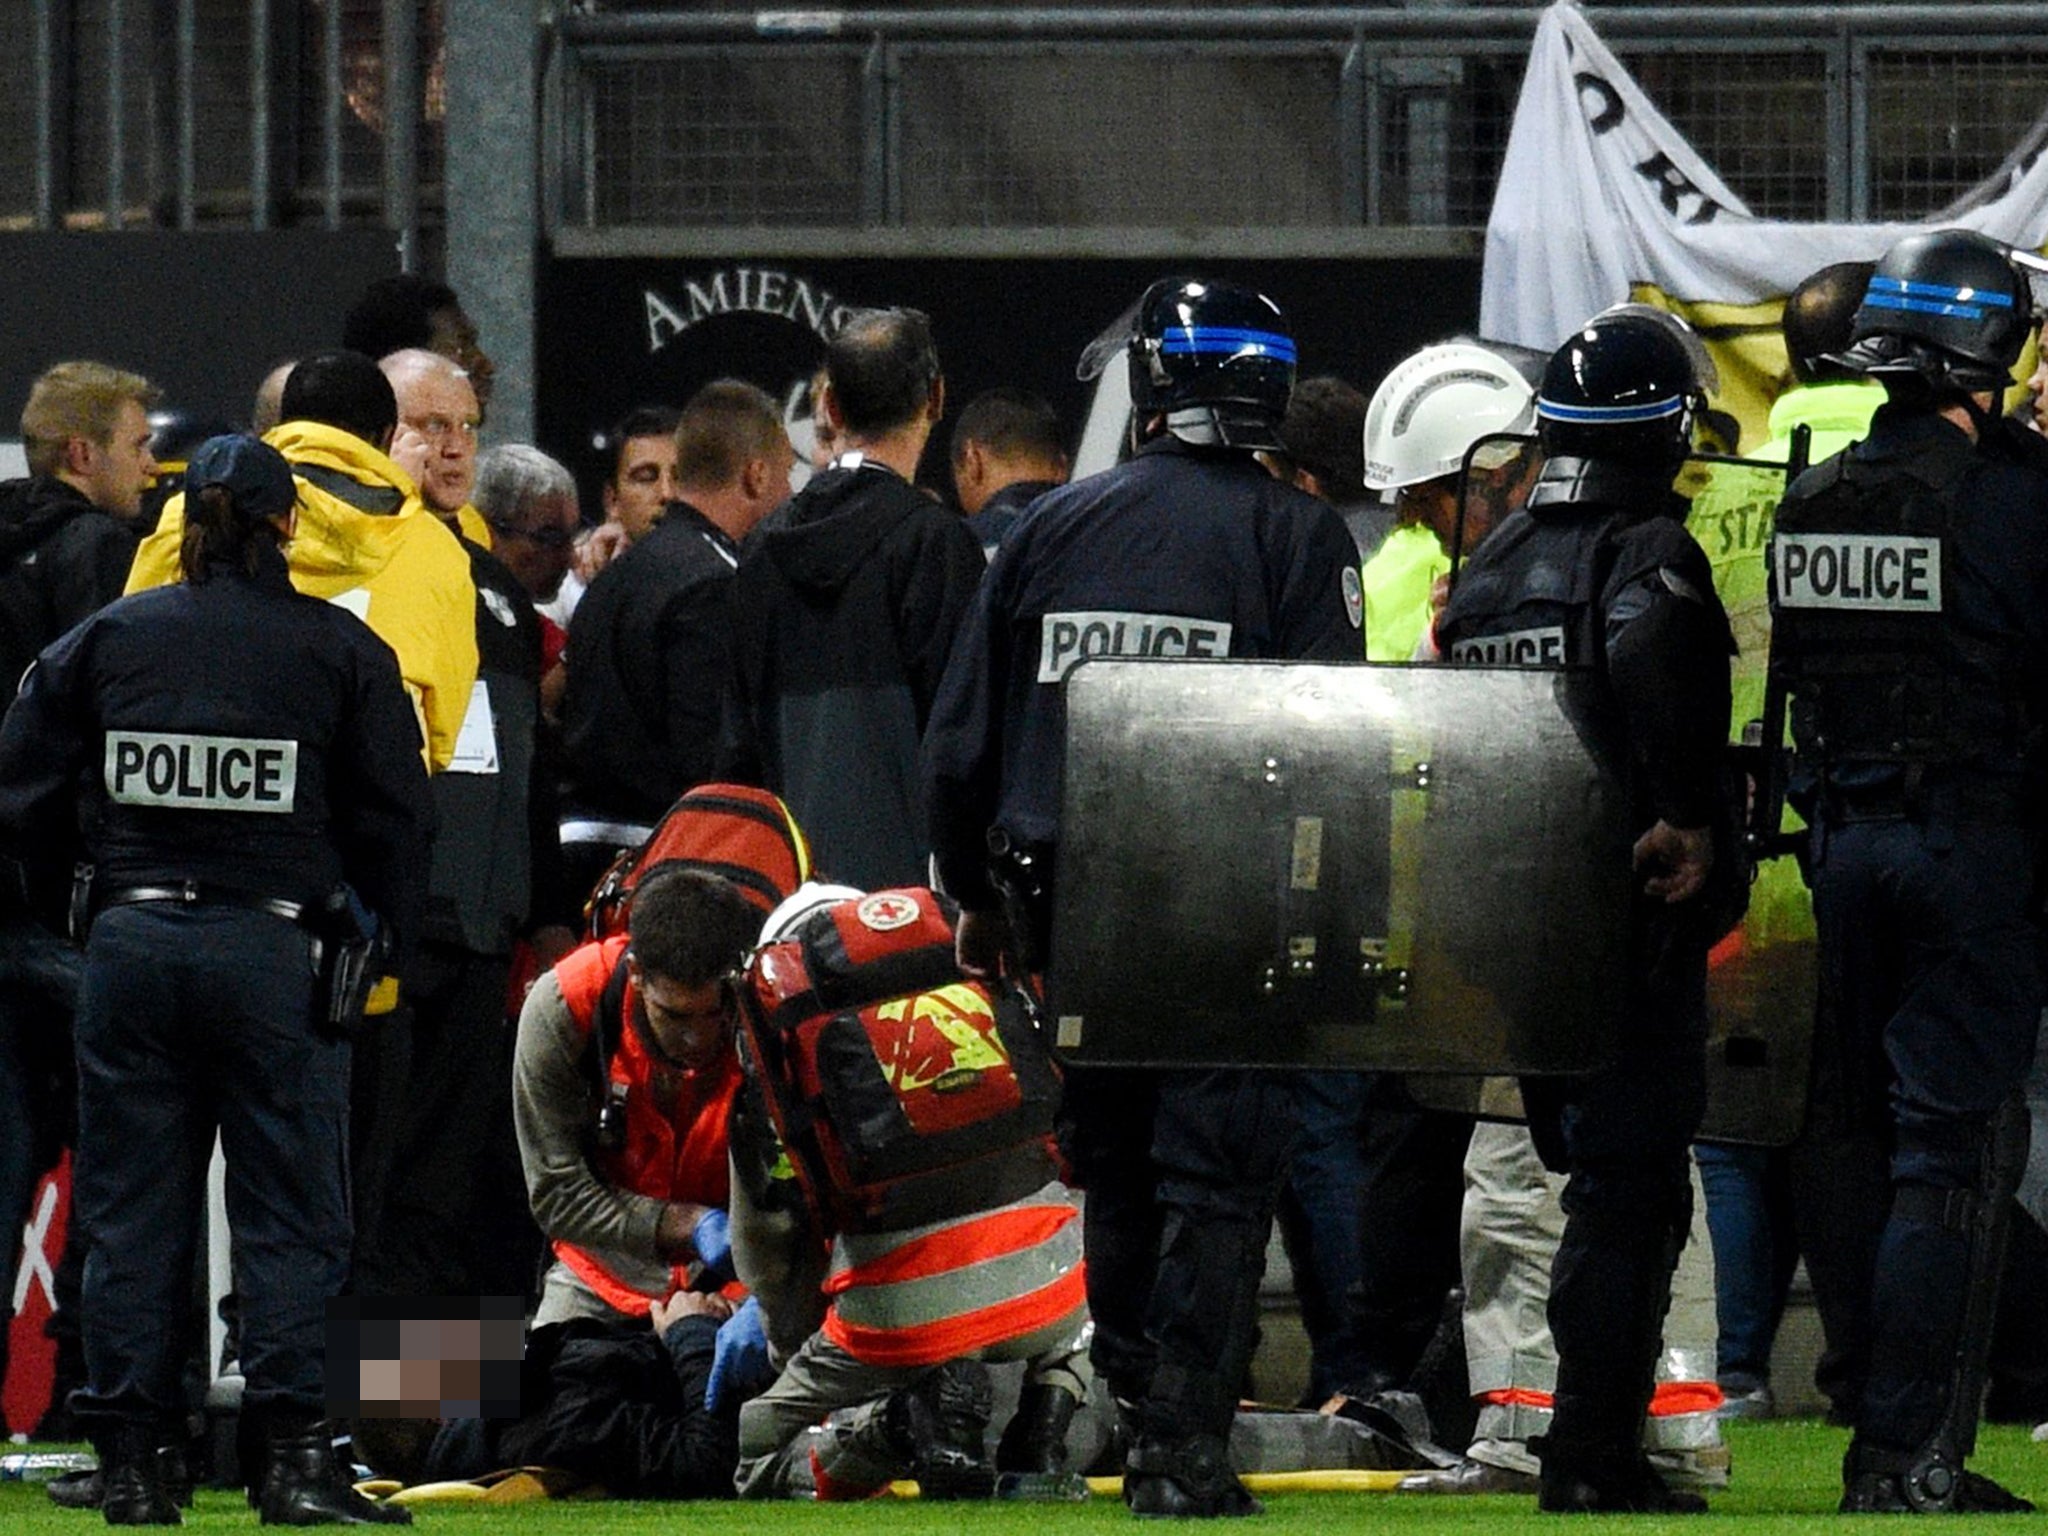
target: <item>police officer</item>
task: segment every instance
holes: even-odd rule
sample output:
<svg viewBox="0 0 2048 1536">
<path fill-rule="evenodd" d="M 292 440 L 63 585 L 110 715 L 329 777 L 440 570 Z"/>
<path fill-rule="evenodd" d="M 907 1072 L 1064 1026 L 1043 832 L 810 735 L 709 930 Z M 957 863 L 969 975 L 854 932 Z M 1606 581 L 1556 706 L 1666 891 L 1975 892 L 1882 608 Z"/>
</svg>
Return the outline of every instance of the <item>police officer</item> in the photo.
<svg viewBox="0 0 2048 1536">
<path fill-rule="evenodd" d="M 997 891 L 986 863 L 991 830 L 1044 871 L 1056 852 L 1064 728 L 1063 677 L 1086 655 L 1231 656 L 1342 662 L 1359 655 L 1356 547 L 1331 509 L 1264 473 L 1253 453 L 1278 450 L 1296 352 L 1277 306 L 1258 292 L 1230 282 L 1160 281 L 1083 362 L 1084 372 L 1106 353 L 1128 355 L 1137 454 L 1119 467 L 1046 494 L 995 555 L 935 701 L 926 743 L 927 793 L 937 870 L 962 907 L 959 956 L 971 974 L 991 974 L 1004 938 Z M 1067 1078 L 1068 1153 L 1087 1192 L 1085 1242 L 1095 1359 L 1133 1430 L 1124 1488 L 1138 1514 L 1208 1516 L 1252 1513 L 1258 1506 L 1227 1467 L 1224 1446 L 1254 1335 L 1256 1290 L 1276 1192 L 1294 1133 L 1294 1081 L 1283 1073 L 1075 1069 Z"/>
<path fill-rule="evenodd" d="M 1883 254 L 1868 284 L 1843 361 L 1887 389 L 1866 440 L 1801 476 L 1780 506 L 1772 548 L 1773 661 L 1792 691 L 1792 729 L 1806 784 L 1796 797 L 1812 823 L 1811 864 L 1824 985 L 1831 989 L 1852 1090 L 1890 1117 L 1890 1207 L 1876 1251 L 1868 1371 L 1844 1472 L 1844 1511 L 1993 1511 L 2032 1507 L 1961 1465 L 1973 1445 L 1985 1341 L 1964 1316 L 1988 1318 L 2009 1188 L 1987 1177 L 2000 1113 L 2026 1077 L 2044 999 L 2037 886 L 2041 726 L 2048 721 L 2048 479 L 2013 450 L 1992 413 L 2027 337 L 2027 284 L 2001 246 L 1972 232 L 1948 230 L 1911 235 Z"/>
<path fill-rule="evenodd" d="M 77 826 L 91 867 L 87 943 L 77 1031 L 82 1103 L 75 1204 L 90 1239 L 82 1302 L 89 1385 L 71 1403 L 102 1451 L 104 1512 L 110 1524 L 180 1524 L 179 1502 L 158 1461 L 159 1427 L 178 1412 L 188 1290 L 214 1133 L 225 1147 L 241 1313 L 244 1410 L 268 1423 L 269 1455 L 258 1504 L 265 1523 L 405 1522 L 354 1493 L 336 1466 L 324 1413 L 323 1312 L 346 1278 L 351 1232 L 345 1189 L 349 1046 L 316 1019 L 314 926 L 343 883 L 402 938 L 420 906 L 431 811 L 417 725 L 390 652 L 351 614 L 293 591 L 280 547 L 293 528 L 296 493 L 288 464 L 255 438 L 216 437 L 190 458 L 181 583 L 117 601 L 42 652 L 0 734 L 0 836 L 30 859 L 62 852 L 57 830 Z"/>
<path fill-rule="evenodd" d="M 1439 646 L 1452 661 L 1538 660 L 1587 673 L 1592 696 L 1586 712 L 1596 748 L 1635 784 L 1634 865 L 1645 877 L 1634 923 L 1628 1023 L 1614 1064 L 1568 1084 L 1524 1083 L 1532 1129 L 1546 1164 L 1567 1171 L 1566 1223 L 1553 1267 L 1548 1317 L 1559 1355 L 1551 1427 L 1541 1446 L 1540 1508 L 1551 1511 L 1699 1512 L 1703 1500 L 1665 1487 L 1640 1450 L 1673 1268 L 1688 1231 L 1691 1205 L 1688 1146 L 1704 1110 L 1705 954 L 1710 933 L 1700 904 L 1715 860 L 1719 765 L 1727 716 L 1729 633 L 1702 551 L 1682 527 L 1686 504 L 1672 491 L 1704 393 L 1686 339 L 1641 314 L 1598 317 L 1562 345 L 1547 364 L 1535 407 L 1545 462 L 1522 510 L 1507 517 L 1466 565 L 1437 628 Z"/>
</svg>

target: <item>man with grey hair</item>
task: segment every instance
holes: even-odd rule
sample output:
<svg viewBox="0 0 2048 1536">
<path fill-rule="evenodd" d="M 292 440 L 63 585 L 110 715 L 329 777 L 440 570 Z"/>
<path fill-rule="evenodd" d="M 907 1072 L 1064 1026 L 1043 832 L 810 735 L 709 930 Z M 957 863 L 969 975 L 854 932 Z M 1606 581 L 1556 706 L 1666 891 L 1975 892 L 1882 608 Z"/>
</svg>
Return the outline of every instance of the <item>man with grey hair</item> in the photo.
<svg viewBox="0 0 2048 1536">
<path fill-rule="evenodd" d="M 493 552 L 538 605 L 553 600 L 571 563 L 574 537 L 581 521 L 575 478 L 562 464 L 534 446 L 509 443 L 486 450 L 477 460 L 472 502 L 493 533 Z"/>
<path fill-rule="evenodd" d="M 407 958 L 400 995 L 412 1025 L 411 1059 L 381 1213 L 363 1242 L 356 1287 L 364 1294 L 520 1294 L 528 1288 L 539 1240 L 527 1218 L 510 1112 L 511 1055 L 504 1002 L 514 946 L 524 942 L 545 970 L 572 946 L 578 906 L 562 875 L 556 835 L 555 771 L 542 722 L 540 690 L 545 644 L 533 600 L 534 556 L 554 553 L 557 585 L 576 517 L 573 483 L 557 463 L 530 447 L 494 449 L 488 489 L 480 485 L 476 396 L 461 368 L 436 353 L 408 349 L 380 362 L 398 398 L 399 425 L 392 456 L 415 476 L 426 504 L 461 534 L 475 586 L 478 680 L 451 765 L 433 782 L 439 827 L 433 844 L 429 903 L 421 940 Z M 495 534 L 505 559 L 483 546 Z"/>
<path fill-rule="evenodd" d="M 548 727 L 558 726 L 566 684 L 566 630 L 545 608 L 557 597 L 574 562 L 576 537 L 582 522 L 574 478 L 564 466 L 534 446 L 510 443 L 488 449 L 478 458 L 474 503 L 494 534 L 494 554 L 527 592 L 535 607 L 541 633 L 540 695 L 542 718 Z"/>
<path fill-rule="evenodd" d="M 413 347 L 381 357 L 378 365 L 390 382 L 397 401 L 398 423 L 389 456 L 414 479 L 427 508 L 466 540 L 489 550 L 492 544 L 491 532 L 470 501 L 476 474 L 481 408 L 476 391 L 466 370 L 439 353 Z"/>
</svg>

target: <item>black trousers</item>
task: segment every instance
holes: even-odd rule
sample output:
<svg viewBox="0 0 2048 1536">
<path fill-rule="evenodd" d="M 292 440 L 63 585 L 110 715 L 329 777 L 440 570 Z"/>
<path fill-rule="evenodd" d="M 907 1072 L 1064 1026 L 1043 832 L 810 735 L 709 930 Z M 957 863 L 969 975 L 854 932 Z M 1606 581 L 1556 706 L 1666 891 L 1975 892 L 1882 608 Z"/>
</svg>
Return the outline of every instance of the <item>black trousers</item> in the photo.
<svg viewBox="0 0 2048 1536">
<path fill-rule="evenodd" d="M 1202 1435 L 1226 1436 L 1256 1336 L 1256 1307 L 1268 1232 L 1296 1131 L 1296 1077 L 1290 1072 L 1076 1068 L 1067 1077 L 1062 1140 L 1086 1194 L 1084 1228 L 1095 1365 L 1117 1397 L 1137 1406 L 1143 1432 L 1171 1443 Z"/>
<path fill-rule="evenodd" d="M 217 1131 L 224 1147 L 234 1272 L 241 1301 L 241 1355 L 249 1409 L 318 1415 L 325 1411 L 324 1311 L 346 1279 L 351 1230 L 347 1198 L 348 1045 L 313 1029 L 310 953 L 306 932 L 279 917 L 235 908 L 137 905 L 101 913 L 87 944 L 77 1023 L 81 1115 L 74 1200 L 88 1242 L 81 1305 L 89 1385 L 73 1399 L 74 1410 L 95 1429 L 120 1421 L 155 1422 L 183 1410 L 180 1386 L 193 1265 L 202 1227 L 207 1168 Z"/>
</svg>

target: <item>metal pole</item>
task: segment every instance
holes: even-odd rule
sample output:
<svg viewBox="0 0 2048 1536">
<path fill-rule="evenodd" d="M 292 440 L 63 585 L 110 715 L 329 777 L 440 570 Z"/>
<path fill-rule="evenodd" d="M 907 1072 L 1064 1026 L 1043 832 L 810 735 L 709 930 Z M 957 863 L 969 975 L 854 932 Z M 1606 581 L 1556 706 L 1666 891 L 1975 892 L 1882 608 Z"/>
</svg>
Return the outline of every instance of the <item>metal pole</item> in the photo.
<svg viewBox="0 0 2048 1536">
<path fill-rule="evenodd" d="M 1366 222 L 1366 194 L 1364 152 L 1365 61 L 1363 35 L 1356 35 L 1341 57 L 1337 122 L 1340 183 L 1340 221 L 1349 226 Z"/>
<path fill-rule="evenodd" d="M 323 11 L 323 79 L 322 124 L 324 204 L 324 226 L 330 230 L 338 230 L 342 223 L 342 146 L 344 91 L 342 64 L 342 6 L 331 0 Z"/>
<path fill-rule="evenodd" d="M 55 124 L 54 41 L 53 0 L 33 0 L 33 63 L 35 110 L 35 162 L 34 221 L 37 229 L 48 230 L 56 226 L 55 157 L 56 141 Z"/>
<path fill-rule="evenodd" d="M 862 188 L 861 222 L 871 226 L 889 223 L 889 157 L 887 56 L 882 37 L 877 33 L 863 61 L 861 80 L 861 112 L 863 129 Z"/>
<path fill-rule="evenodd" d="M 196 0 L 178 0 L 176 16 L 175 67 L 175 103 L 177 140 L 175 201 L 177 228 L 188 232 L 196 226 L 196 102 L 194 90 L 196 35 Z"/>
<path fill-rule="evenodd" d="M 1869 126 L 1868 73 L 1868 44 L 1853 39 L 1848 45 L 1847 112 L 1850 179 L 1848 217 L 1853 222 L 1867 222 L 1870 217 L 1873 151 Z"/>
<path fill-rule="evenodd" d="M 272 81 L 270 7 L 269 0 L 250 0 L 250 47 L 251 223 L 255 230 L 269 229 L 271 221 L 272 146 Z"/>
<path fill-rule="evenodd" d="M 416 14 L 412 0 L 383 0 L 382 19 L 384 54 L 384 210 L 386 226 L 398 235 L 401 271 L 413 272 L 417 261 L 417 140 L 419 108 Z"/>
<path fill-rule="evenodd" d="M 125 216 L 125 138 L 123 60 L 124 0 L 108 0 L 107 30 L 105 38 L 106 56 L 106 228 L 116 230 L 123 227 Z"/>
<path fill-rule="evenodd" d="M 571 45 L 720 40 L 816 40 L 886 33 L 893 41 L 969 36 L 991 38 L 1100 36 L 1198 38 L 1344 37 L 1357 31 L 1374 38 L 1499 38 L 1532 34 L 1546 7 L 1468 3 L 1395 10 L 1358 6 L 1224 7 L 1199 9 L 1185 6 L 901 10 L 888 8 L 681 12 L 587 12 L 562 16 L 559 33 Z M 1825 36 L 1835 28 L 1952 39 L 1960 33 L 2041 33 L 2042 17 L 2038 3 L 1989 0 L 1962 5 L 1947 3 L 1666 6 L 1660 4 L 1586 5 L 1584 16 L 1603 37 Z"/>
<path fill-rule="evenodd" d="M 1849 218 L 1853 157 L 1853 137 L 1847 98 L 1847 84 L 1850 73 L 1850 39 L 1845 28 L 1831 42 L 1826 54 L 1826 217 L 1833 222 L 1846 222 Z"/>
</svg>

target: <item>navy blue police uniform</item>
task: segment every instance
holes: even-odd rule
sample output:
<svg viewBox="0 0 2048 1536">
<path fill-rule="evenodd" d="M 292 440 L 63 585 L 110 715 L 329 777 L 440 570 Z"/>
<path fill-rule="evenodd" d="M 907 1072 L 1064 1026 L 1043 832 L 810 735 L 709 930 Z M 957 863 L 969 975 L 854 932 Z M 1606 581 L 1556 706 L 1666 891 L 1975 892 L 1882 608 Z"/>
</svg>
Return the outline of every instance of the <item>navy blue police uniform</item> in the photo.
<svg viewBox="0 0 2048 1536">
<path fill-rule="evenodd" d="M 1621 1045 L 1611 1065 L 1579 1079 L 1523 1082 L 1532 1135 L 1546 1164 L 1567 1174 L 1564 1229 L 1553 1264 L 1547 1316 L 1559 1354 L 1552 1426 L 1542 1446 L 1541 1507 L 1554 1510 L 1696 1511 L 1704 1501 L 1663 1487 L 1640 1450 L 1674 1267 L 1691 1225 L 1690 1144 L 1705 1110 L 1705 954 L 1739 885 L 1720 778 L 1733 641 L 1704 553 L 1683 526 L 1688 504 L 1671 490 L 1702 390 L 1689 332 L 1641 318 L 1601 316 L 1567 341 L 1548 363 L 1536 407 L 1546 461 L 1523 508 L 1503 521 L 1464 567 L 1435 631 L 1440 652 L 1453 663 L 1560 667 L 1587 679 L 1580 731 L 1631 791 L 1632 836 L 1662 828 L 1696 837 L 1716 856 L 1704 890 L 1674 903 L 1645 892 L 1631 910 L 1630 970 Z"/>
<path fill-rule="evenodd" d="M 1546 464 L 1524 509 L 1504 521 L 1464 568 L 1437 630 L 1439 647 L 1452 662 L 1573 667 L 1603 678 L 1587 723 L 1595 750 L 1638 786 L 1634 832 L 1661 821 L 1683 828 L 1711 827 L 1720 812 L 1717 768 L 1727 713 L 1730 636 L 1705 556 L 1683 526 L 1685 503 L 1670 492 L 1670 478 L 1562 457 Z M 1532 1129 L 1548 1164 L 1570 1171 L 1562 1203 L 1568 1218 L 1553 1268 L 1548 1314 L 1559 1358 L 1551 1448 L 1567 1457 L 1624 1459 L 1635 1454 L 1653 1385 L 1670 1277 L 1691 1222 L 1689 1146 L 1704 1110 L 1705 959 L 1709 935 L 1696 901 L 1671 908 L 1644 898 L 1633 915 L 1631 993 L 1621 1052 L 1609 1068 L 1570 1083 L 1524 1082 Z"/>
<path fill-rule="evenodd" d="M 1794 692 L 1792 721 L 1805 779 L 1796 795 L 1812 824 L 1810 861 L 1824 974 L 1856 1104 L 1890 1126 L 1892 1207 L 1878 1247 L 1869 1355 L 1857 1423 L 1859 1442 L 1901 1458 L 1921 1450 L 1942 1427 L 1961 1339 L 1959 1300 L 1968 1290 L 1969 1236 L 1957 1213 L 1976 1196 L 1993 1114 L 2022 1087 L 2033 1052 L 2045 987 L 2039 955 L 2040 729 L 2048 719 L 2048 478 L 2015 457 L 1987 452 L 1934 412 L 1893 403 L 1879 409 L 1868 439 L 1795 482 L 1780 509 L 1774 560 L 1774 653 Z"/>
<path fill-rule="evenodd" d="M 999 548 L 967 619 L 935 704 L 925 750 L 934 853 L 941 880 L 965 908 L 987 911 L 1000 905 L 986 863 L 990 828 L 1055 872 L 1065 713 L 1062 679 L 1086 657 L 1255 658 L 1340 662 L 1359 658 L 1355 547 L 1328 506 L 1270 478 L 1246 452 L 1200 447 L 1160 435 L 1120 467 L 1047 493 Z M 1225 1437 L 1254 1337 L 1257 1275 L 1294 1129 L 1294 1076 L 1284 1073 L 1088 1068 L 1067 1074 L 1064 1145 L 1087 1197 L 1085 1240 L 1096 1365 L 1118 1398 L 1136 1407 L 1139 1442 L 1168 1448 Z M 1160 1470 L 1188 1485 L 1205 1483 L 1203 1469 L 1133 1458 L 1132 1471 Z"/>
<path fill-rule="evenodd" d="M 1854 1437 L 1843 1465 L 1844 1512 L 2017 1512 L 2033 1506 L 1963 1466 L 1974 1445 L 2012 1192 L 2026 1154 L 2020 1102 L 2048 989 L 2039 950 L 2043 726 L 2048 723 L 2048 476 L 1987 412 L 2027 341 L 2029 284 L 2003 246 L 1971 231 L 1937 230 L 1905 236 L 1877 261 L 1838 363 L 1884 382 L 1889 396 L 1864 440 L 1797 479 L 1779 507 L 1770 554 L 1774 674 L 1788 691 L 1799 770 L 1794 795 L 1810 822 L 1809 862 L 1832 1047 L 1848 1102 L 1889 1155 L 1889 1210 L 1868 1210 L 1868 1342 Z"/>
<path fill-rule="evenodd" d="M 316 1419 L 324 1413 L 323 1313 L 346 1280 L 351 1231 L 345 1195 L 349 1046 L 316 1028 L 311 920 L 344 882 L 403 939 L 423 900 L 431 810 L 418 726 L 391 654 L 353 615 L 293 591 L 282 554 L 266 541 L 251 575 L 238 568 L 116 601 L 43 651 L 0 731 L 0 834 L 26 858 L 64 857 L 74 827 L 94 876 L 77 1031 L 81 1092 L 75 1210 L 90 1239 L 82 1296 L 89 1384 L 72 1402 L 97 1439 L 180 1415 L 189 1289 L 215 1130 L 225 1146 L 248 1411 Z"/>
</svg>

